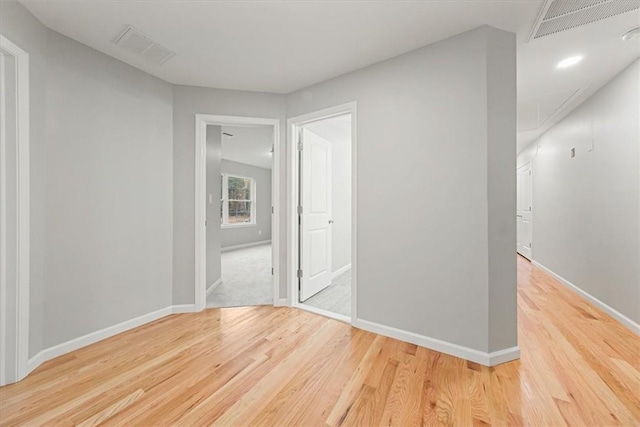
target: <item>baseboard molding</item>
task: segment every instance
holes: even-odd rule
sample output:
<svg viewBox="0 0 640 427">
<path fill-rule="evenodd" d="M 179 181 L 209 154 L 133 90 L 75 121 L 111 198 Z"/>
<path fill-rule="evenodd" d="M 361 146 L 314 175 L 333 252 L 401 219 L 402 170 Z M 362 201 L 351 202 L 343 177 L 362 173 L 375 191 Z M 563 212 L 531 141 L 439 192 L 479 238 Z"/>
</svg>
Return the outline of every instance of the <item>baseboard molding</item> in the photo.
<svg viewBox="0 0 640 427">
<path fill-rule="evenodd" d="M 333 319 L 349 324 L 351 324 L 351 318 L 342 314 L 336 313 L 309 305 L 302 303 L 297 303 L 295 307 L 309 312 Z"/>
<path fill-rule="evenodd" d="M 221 248 L 222 253 L 240 249 L 248 248 L 263 245 L 270 244 L 272 240 L 264 240 L 266 241 L 262 241 L 249 243 Z"/>
<path fill-rule="evenodd" d="M 490 353 L 483 352 L 473 349 L 448 342 L 372 322 L 360 319 L 356 319 L 352 326 L 365 330 L 396 339 L 414 344 L 436 351 L 478 363 L 485 366 L 493 366 L 515 360 L 520 358 L 520 348 L 517 346 Z"/>
<path fill-rule="evenodd" d="M 585 291 L 548 268 L 533 259 L 532 264 L 551 276 L 569 289 L 578 294 L 613 318 L 636 334 L 640 336 L 640 325 L 624 315 Z"/>
<path fill-rule="evenodd" d="M 274 307 L 286 307 L 290 306 L 288 299 L 284 298 L 280 299 L 274 300 Z"/>
<path fill-rule="evenodd" d="M 350 270 L 351 268 L 351 262 L 343 267 L 340 268 L 332 273 L 332 279 L 333 279 Z"/>
<path fill-rule="evenodd" d="M 219 278 L 219 279 L 210 286 L 207 288 L 206 293 L 207 297 L 215 289 L 221 284 L 222 284 L 222 277 Z"/>
<path fill-rule="evenodd" d="M 192 313 L 196 312 L 195 304 L 184 304 L 182 305 L 174 305 L 170 307 L 171 309 L 171 313 L 173 314 Z"/>
<path fill-rule="evenodd" d="M 113 336 L 122 333 L 172 314 L 195 312 L 195 304 L 185 304 L 183 305 L 175 305 L 163 308 L 147 314 L 122 322 L 65 342 L 48 348 L 41 351 L 29 359 L 27 366 L 29 373 L 43 363 L 47 361 Z"/>
</svg>

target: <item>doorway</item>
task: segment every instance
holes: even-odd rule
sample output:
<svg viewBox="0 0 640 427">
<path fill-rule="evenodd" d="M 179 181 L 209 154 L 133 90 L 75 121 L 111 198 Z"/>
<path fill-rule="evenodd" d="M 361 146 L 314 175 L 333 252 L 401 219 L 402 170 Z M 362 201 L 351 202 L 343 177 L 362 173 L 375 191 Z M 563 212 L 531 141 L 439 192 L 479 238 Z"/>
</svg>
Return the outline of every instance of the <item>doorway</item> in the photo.
<svg viewBox="0 0 640 427">
<path fill-rule="evenodd" d="M 196 267 L 195 310 L 199 311 L 206 307 L 227 307 L 272 304 L 278 299 L 279 256 L 278 222 L 279 148 L 279 120 L 273 119 L 196 114 Z"/>
<path fill-rule="evenodd" d="M 290 149 L 291 169 L 290 199 L 292 207 L 290 222 L 291 251 L 289 259 L 292 305 L 313 312 L 348 322 L 356 318 L 356 305 L 355 174 L 355 103 L 316 112 L 289 120 L 291 136 L 295 142 Z"/>
<path fill-rule="evenodd" d="M 526 258 L 531 262 L 532 256 L 532 176 L 531 163 L 529 162 L 517 169 L 517 210 L 516 214 L 517 228 L 517 252 Z"/>
</svg>

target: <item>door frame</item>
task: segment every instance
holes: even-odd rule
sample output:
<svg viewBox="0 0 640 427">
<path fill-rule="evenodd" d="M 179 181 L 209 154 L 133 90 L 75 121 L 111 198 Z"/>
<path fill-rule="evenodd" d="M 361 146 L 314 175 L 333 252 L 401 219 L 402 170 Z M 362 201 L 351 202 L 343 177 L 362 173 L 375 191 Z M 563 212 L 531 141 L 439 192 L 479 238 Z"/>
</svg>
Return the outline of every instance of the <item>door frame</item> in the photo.
<svg viewBox="0 0 640 427">
<path fill-rule="evenodd" d="M 530 173 L 530 198 L 531 208 L 530 227 L 531 239 L 530 255 L 530 259 L 528 259 L 518 251 L 517 236 L 516 237 L 516 250 L 517 254 L 523 257 L 529 261 L 533 262 L 534 247 L 533 218 L 533 163 L 532 158 L 524 163 L 516 167 L 516 180 L 519 170 L 528 166 Z M 518 192 L 519 190 L 518 186 L 516 181 L 517 189 Z M 516 204 L 517 202 L 517 196 L 516 198 Z"/>
<path fill-rule="evenodd" d="M 353 324 L 357 318 L 357 103 L 354 101 L 290 118 L 287 121 L 287 138 L 289 142 L 287 146 L 288 175 L 287 190 L 287 240 L 288 244 L 287 259 L 288 305 Z M 297 273 L 299 257 L 299 234 L 297 216 L 297 212 L 299 189 L 299 163 L 297 145 L 297 136 L 301 127 L 305 124 L 345 114 L 351 114 L 351 148 L 352 152 L 351 167 L 351 313 L 350 317 L 320 309 L 299 302 L 299 294 Z"/>
<path fill-rule="evenodd" d="M 205 309 L 206 303 L 206 230 L 205 225 L 206 211 L 206 125 L 228 126 L 239 125 L 267 125 L 273 127 L 273 139 L 272 190 L 272 204 L 273 210 L 271 218 L 272 233 L 273 304 L 277 306 L 280 299 L 279 290 L 280 264 L 279 260 L 280 246 L 279 226 L 280 163 L 280 119 L 204 114 L 195 114 L 195 121 L 195 273 L 195 312 Z"/>
<path fill-rule="evenodd" d="M 30 148 L 29 125 L 29 54 L 0 33 L 0 46 L 5 53 L 14 57 L 15 61 L 16 91 L 16 166 L 17 236 L 16 247 L 16 284 L 8 284 L 6 274 L 6 252 L 7 248 L 6 229 L 6 215 L 7 205 L 6 182 L 3 178 L 0 188 L 0 268 L 0 312 L 6 317 L 7 302 L 6 298 L 8 286 L 15 285 L 15 325 L 16 347 L 11 349 L 7 340 L 6 321 L 2 318 L 0 330 L 0 385 L 19 381 L 29 373 L 29 302 L 30 280 Z M 5 109 L 1 108 L 0 117 L 2 132 L 0 132 L 0 174 L 6 174 L 6 135 L 4 131 L 6 122 Z M 12 366 L 6 365 L 6 356 L 10 351 L 15 353 L 14 359 L 16 363 Z"/>
</svg>

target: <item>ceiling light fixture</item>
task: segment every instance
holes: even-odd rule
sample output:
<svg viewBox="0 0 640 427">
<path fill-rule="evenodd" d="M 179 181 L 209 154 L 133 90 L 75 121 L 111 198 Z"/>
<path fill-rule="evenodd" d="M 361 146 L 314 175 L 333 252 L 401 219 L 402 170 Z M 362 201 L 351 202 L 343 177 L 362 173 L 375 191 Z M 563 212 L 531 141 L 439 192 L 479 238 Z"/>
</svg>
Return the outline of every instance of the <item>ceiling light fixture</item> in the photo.
<svg viewBox="0 0 640 427">
<path fill-rule="evenodd" d="M 557 64 L 557 68 L 566 68 L 570 67 L 579 63 L 583 58 L 582 56 L 572 56 L 561 61 Z"/>
<path fill-rule="evenodd" d="M 638 27 L 628 31 L 622 35 L 622 40 L 624 41 L 628 41 L 637 38 L 640 34 L 640 27 Z"/>
</svg>

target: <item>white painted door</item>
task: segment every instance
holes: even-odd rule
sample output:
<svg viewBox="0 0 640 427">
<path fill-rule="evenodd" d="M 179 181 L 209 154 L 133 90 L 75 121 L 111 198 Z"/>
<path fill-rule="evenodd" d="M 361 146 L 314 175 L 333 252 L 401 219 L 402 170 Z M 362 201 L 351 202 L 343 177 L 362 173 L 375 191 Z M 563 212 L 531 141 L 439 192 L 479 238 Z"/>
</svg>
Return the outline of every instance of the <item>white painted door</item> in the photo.
<svg viewBox="0 0 640 427">
<path fill-rule="evenodd" d="M 531 165 L 528 163 L 518 169 L 517 174 L 517 240 L 517 252 L 531 261 L 532 243 L 532 182 Z"/>
<path fill-rule="evenodd" d="M 300 222 L 300 301 L 304 301 L 316 294 L 331 284 L 332 235 L 331 202 L 331 143 L 303 128 L 301 133 L 300 174 L 300 205 L 301 209 Z"/>
</svg>

